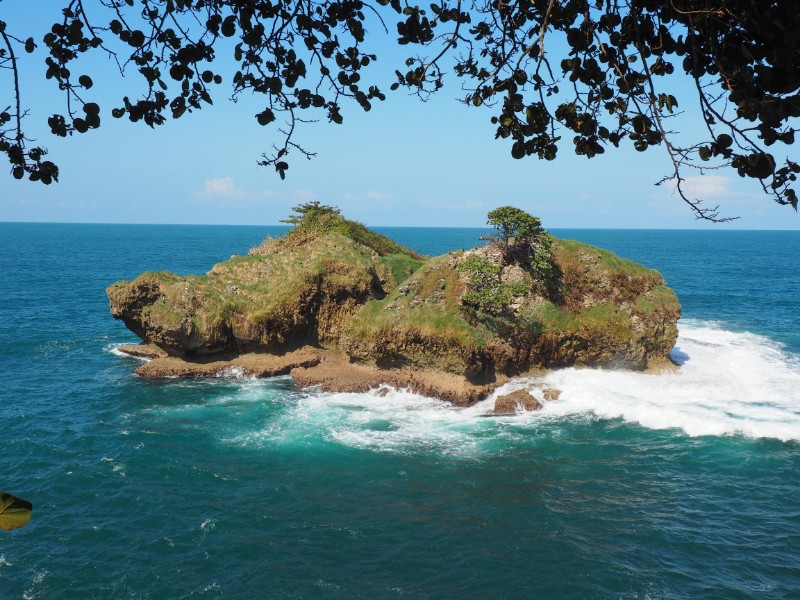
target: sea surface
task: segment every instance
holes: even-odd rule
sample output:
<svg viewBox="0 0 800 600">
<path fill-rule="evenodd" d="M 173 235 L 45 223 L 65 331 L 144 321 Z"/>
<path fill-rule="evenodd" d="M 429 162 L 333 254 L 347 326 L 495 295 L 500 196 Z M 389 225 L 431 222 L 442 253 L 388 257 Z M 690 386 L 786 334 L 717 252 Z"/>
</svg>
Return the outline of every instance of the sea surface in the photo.
<svg viewBox="0 0 800 600">
<path fill-rule="evenodd" d="M 563 394 L 540 412 L 489 418 L 492 400 L 464 410 L 396 389 L 387 394 L 334 394 L 298 389 L 290 378 L 145 381 L 132 374 L 140 362 L 115 350 L 137 339 L 109 315 L 105 287 L 150 269 L 198 274 L 286 229 L 271 227 L 0 224 L 0 488 L 33 502 L 34 516 L 26 528 L 0 533 L 0 599 L 365 598 L 552 598 L 697 599 L 800 598 L 800 232 L 553 230 L 554 234 L 599 245 L 661 271 L 684 305 L 674 359 L 683 365 L 677 374 L 651 375 L 586 369 L 554 371 L 543 378 Z M 397 241 L 431 255 L 478 244 L 479 229 L 376 228 Z M 517 380 L 505 389 L 530 386 L 531 380 Z"/>
</svg>

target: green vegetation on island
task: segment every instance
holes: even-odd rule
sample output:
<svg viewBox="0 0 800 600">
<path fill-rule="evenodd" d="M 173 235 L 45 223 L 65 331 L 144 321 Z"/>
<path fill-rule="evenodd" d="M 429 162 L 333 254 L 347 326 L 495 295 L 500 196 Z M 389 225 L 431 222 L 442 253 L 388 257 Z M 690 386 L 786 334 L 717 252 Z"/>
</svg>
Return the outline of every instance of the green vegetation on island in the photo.
<svg viewBox="0 0 800 600">
<path fill-rule="evenodd" d="M 343 353 L 348 361 L 380 369 L 429 369 L 454 375 L 479 385 L 542 368 L 581 365 L 643 369 L 666 361 L 676 338 L 680 305 L 658 272 L 585 243 L 556 239 L 543 229 L 538 219 L 514 207 L 502 207 L 489 213 L 489 222 L 498 232 L 482 246 L 427 259 L 341 215 L 339 209 L 314 202 L 298 206 L 287 221 L 295 227 L 284 237 L 267 239 L 246 256 L 236 256 L 213 267 L 207 275 L 180 277 L 167 273 L 145 273 L 132 282 L 118 282 L 108 288 L 112 313 L 145 341 L 175 356 L 190 360 L 233 357 L 248 353 L 282 354 L 308 347 Z"/>
</svg>

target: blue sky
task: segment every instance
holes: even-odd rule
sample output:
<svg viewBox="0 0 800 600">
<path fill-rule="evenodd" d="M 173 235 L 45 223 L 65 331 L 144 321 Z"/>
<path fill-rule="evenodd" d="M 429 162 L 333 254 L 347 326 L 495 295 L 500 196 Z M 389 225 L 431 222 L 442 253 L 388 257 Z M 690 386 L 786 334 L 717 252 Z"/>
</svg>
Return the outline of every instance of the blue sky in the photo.
<svg viewBox="0 0 800 600">
<path fill-rule="evenodd" d="M 284 182 L 271 169 L 258 167 L 255 162 L 277 139 L 276 129 L 259 127 L 252 116 L 261 110 L 258 102 L 245 98 L 233 105 L 222 92 L 215 97 L 215 105 L 154 130 L 111 118 L 109 112 L 119 101 L 102 102 L 104 121 L 100 129 L 62 141 L 51 136 L 45 122 L 50 113 L 63 111 L 55 84 L 44 80 L 43 51 L 23 56 L 23 98 L 31 104 L 30 128 L 61 168 L 61 182 L 50 187 L 0 176 L 0 221 L 244 224 L 274 224 L 289 214 L 295 204 L 313 199 L 339 206 L 345 215 L 373 226 L 482 226 L 487 212 L 500 205 L 512 204 L 541 217 L 545 227 L 800 229 L 800 217 L 790 208 L 778 206 L 762 194 L 758 186 L 727 171 L 688 180 L 689 188 L 703 195 L 710 204 L 719 204 L 723 215 L 741 217 L 731 224 L 715 225 L 697 220 L 669 187 L 653 185 L 670 169 L 666 153 L 658 147 L 641 154 L 629 149 L 611 150 L 591 160 L 574 156 L 568 143 L 562 146 L 557 161 L 513 160 L 506 142 L 495 139 L 490 110 L 470 108 L 454 100 L 461 95 L 460 82 L 451 75 L 441 93 L 424 104 L 402 91 L 388 92 L 391 73 L 402 65 L 403 54 L 385 37 L 373 50 L 380 56 L 376 68 L 385 70 L 387 99 L 365 114 L 355 105 L 346 105 L 342 127 L 321 122 L 302 127 L 296 140 L 318 154 L 310 162 L 295 154 Z M 7 20 L 11 33 L 40 40 L 47 20 L 32 14 L 30 0 L 0 0 L 0 19 Z M 117 98 L 138 92 L 140 82 L 132 76 L 120 80 L 107 61 L 91 62 L 97 98 Z M 9 79 L 2 74 L 0 104 L 8 104 Z M 687 117 L 679 126 L 685 134 L 702 125 Z"/>
</svg>

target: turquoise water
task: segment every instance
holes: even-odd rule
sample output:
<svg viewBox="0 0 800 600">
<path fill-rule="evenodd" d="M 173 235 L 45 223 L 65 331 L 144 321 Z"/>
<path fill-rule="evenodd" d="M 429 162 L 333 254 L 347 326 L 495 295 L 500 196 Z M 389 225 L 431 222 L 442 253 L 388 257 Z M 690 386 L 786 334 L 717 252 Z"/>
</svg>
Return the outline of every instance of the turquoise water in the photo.
<svg viewBox="0 0 800 600">
<path fill-rule="evenodd" d="M 566 370 L 549 374 L 545 381 L 564 393 L 538 413 L 487 419 L 488 403 L 462 410 L 397 390 L 368 394 L 326 394 L 297 389 L 289 377 L 268 380 L 142 381 L 131 374 L 139 362 L 115 353 L 116 346 L 136 338 L 109 316 L 104 287 L 148 269 L 201 273 L 232 254 L 241 253 L 281 228 L 241 227 L 0 224 L 0 443 L 0 487 L 35 503 L 34 518 L 24 529 L 0 533 L 0 598 L 788 598 L 800 595 L 800 332 L 792 309 L 800 293 L 800 232 L 554 231 L 558 235 L 596 243 L 662 271 L 685 307 L 674 358 L 683 364 L 680 374 L 655 376 L 590 370 Z M 386 229 L 382 232 L 427 254 L 474 245 L 481 230 Z M 540 383 L 521 379 L 510 387 Z"/>
</svg>

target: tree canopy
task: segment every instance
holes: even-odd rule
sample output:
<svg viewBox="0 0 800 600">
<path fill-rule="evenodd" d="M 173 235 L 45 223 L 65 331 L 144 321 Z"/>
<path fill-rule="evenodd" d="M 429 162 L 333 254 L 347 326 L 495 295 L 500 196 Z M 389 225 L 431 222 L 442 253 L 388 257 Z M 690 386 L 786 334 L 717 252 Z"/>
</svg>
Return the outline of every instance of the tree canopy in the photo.
<svg viewBox="0 0 800 600">
<path fill-rule="evenodd" d="M 290 215 L 287 219 L 282 219 L 281 222 L 290 224 L 295 226 L 299 226 L 310 221 L 318 219 L 320 216 L 329 215 L 341 216 L 341 210 L 336 206 L 322 204 L 317 200 L 304 203 L 302 203 L 292 208 L 294 214 Z"/>
<path fill-rule="evenodd" d="M 155 127 L 209 105 L 221 93 L 235 99 L 246 93 L 261 98 L 263 109 L 253 116 L 259 125 L 277 127 L 277 144 L 258 161 L 285 177 L 291 155 L 311 157 L 314 153 L 293 141 L 297 125 L 322 118 L 340 124 L 348 102 L 368 112 L 374 102 L 386 100 L 374 68 L 367 68 L 379 58 L 376 51 L 388 31 L 409 56 L 402 65 L 385 65 L 394 72 L 393 89 L 405 89 L 424 97 L 444 87 L 446 74 L 461 80 L 463 103 L 490 111 L 497 137 L 508 141 L 513 158 L 532 156 L 551 161 L 565 145 L 587 159 L 627 144 L 641 152 L 656 146 L 665 150 L 673 166 L 661 182 L 670 182 L 699 218 L 722 220 L 717 210 L 684 193 L 685 170 L 727 168 L 757 181 L 774 201 L 797 208 L 796 179 L 800 165 L 789 158 L 786 147 L 793 145 L 800 108 L 800 13 L 795 2 L 776 0 L 443 0 L 423 6 L 394 0 L 63 0 L 62 16 L 40 41 L 0 19 L 0 151 L 8 157 L 12 176 L 50 184 L 60 175 L 42 143 L 32 142 L 44 124 L 32 120 L 20 82 L 21 56 L 43 46 L 45 74 L 63 98 L 62 109 L 46 118 L 50 133 L 61 138 L 98 128 L 108 115 Z M 82 57 L 98 53 L 115 59 L 121 73 L 129 74 L 113 106 L 102 106 L 93 95 L 93 77 Z M 698 103 L 700 121 L 687 138 L 671 130 L 672 118 L 691 103 Z M 692 93 L 683 98 L 675 79 L 681 74 L 692 82 Z"/>
<path fill-rule="evenodd" d="M 518 208 L 511 206 L 501 206 L 487 213 L 487 224 L 492 225 L 498 232 L 488 238 L 502 247 L 505 260 L 509 262 L 515 262 L 523 265 L 534 273 L 545 283 L 548 288 L 553 288 L 557 276 L 553 260 L 553 252 L 552 239 L 548 232 L 542 226 L 540 219 Z"/>
<path fill-rule="evenodd" d="M 498 232 L 499 239 L 507 247 L 511 238 L 515 238 L 521 241 L 525 241 L 533 239 L 545 233 L 539 218 L 535 217 L 520 209 L 510 206 L 502 206 L 487 213 L 487 224 L 492 225 Z"/>
</svg>

